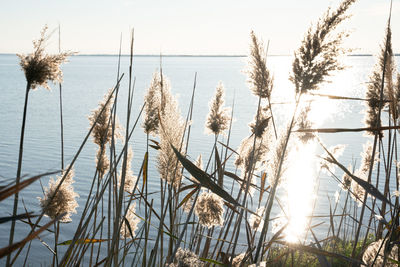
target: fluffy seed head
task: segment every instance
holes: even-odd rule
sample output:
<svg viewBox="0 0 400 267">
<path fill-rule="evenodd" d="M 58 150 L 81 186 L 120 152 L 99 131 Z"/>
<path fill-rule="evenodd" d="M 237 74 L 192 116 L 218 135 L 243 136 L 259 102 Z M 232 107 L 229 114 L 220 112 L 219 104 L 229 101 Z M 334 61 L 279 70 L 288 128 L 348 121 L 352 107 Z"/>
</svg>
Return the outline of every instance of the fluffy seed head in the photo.
<svg viewBox="0 0 400 267">
<path fill-rule="evenodd" d="M 171 143 L 177 150 L 184 151 L 182 140 L 184 134 L 185 124 L 180 114 L 177 101 L 173 95 L 171 94 L 170 87 L 168 80 L 163 77 L 162 85 L 162 102 L 160 106 L 160 117 L 163 128 L 159 130 L 160 144 L 160 149 L 157 158 L 157 166 L 161 178 L 166 180 L 170 184 L 177 186 L 179 185 L 182 177 L 182 171 L 181 173 L 182 166 L 176 156 L 171 146 Z"/>
<path fill-rule="evenodd" d="M 95 125 L 94 126 L 92 133 L 94 139 L 94 143 L 101 147 L 110 142 L 112 138 L 112 128 L 111 113 L 111 109 L 113 105 L 114 100 L 114 96 L 110 96 L 112 92 L 111 88 L 105 95 L 103 99 L 99 104 L 98 108 L 92 111 L 91 115 L 88 118 L 91 126 Z M 119 123 L 116 120 L 115 131 L 116 137 L 120 137 L 119 131 L 120 129 Z M 108 98 L 110 100 L 107 102 Z"/>
<path fill-rule="evenodd" d="M 262 43 L 258 40 L 253 31 L 251 33 L 251 49 L 249 57 L 248 70 L 246 71 L 248 75 L 248 82 L 253 94 L 262 98 L 269 98 L 273 87 L 273 78 L 268 69 L 266 65 L 266 52 L 264 47 Z"/>
<path fill-rule="evenodd" d="M 295 84 L 296 93 L 303 93 L 312 90 L 318 89 L 320 83 L 325 82 L 327 78 L 331 75 L 333 71 L 339 70 L 343 68 L 339 63 L 338 56 L 344 53 L 345 51 L 339 47 L 344 37 L 346 37 L 345 33 L 340 33 L 334 36 L 331 36 L 332 31 L 344 20 L 348 17 L 345 13 L 349 7 L 356 0 L 344 0 L 334 12 L 330 8 L 317 23 L 315 26 L 310 28 L 303 39 L 301 47 L 296 51 L 294 56 L 295 58 L 292 67 L 292 73 L 290 79 Z"/>
<path fill-rule="evenodd" d="M 185 250 L 181 248 L 178 248 L 174 260 L 175 261 L 168 266 L 171 267 L 203 267 L 204 263 L 200 260 L 198 256 L 189 250 Z"/>
<path fill-rule="evenodd" d="M 224 220 L 223 217 L 224 210 L 223 207 L 223 202 L 220 197 L 213 193 L 203 192 L 199 197 L 196 203 L 195 208 L 195 213 L 199 219 L 199 223 L 204 226 L 210 228 L 213 226 L 222 226 Z"/>
<path fill-rule="evenodd" d="M 234 258 L 233 257 L 232 263 L 232 267 L 238 267 L 242 266 L 242 263 L 244 259 L 245 255 L 245 253 L 242 253 L 238 255 Z"/>
<path fill-rule="evenodd" d="M 384 249 L 387 241 L 382 245 L 383 240 L 381 239 L 379 240 L 371 243 L 366 249 L 362 257 L 363 262 L 368 266 L 370 266 L 383 267 L 384 257 Z M 393 245 L 390 251 L 391 252 L 386 255 L 386 262 L 385 266 L 388 267 L 392 267 L 399 266 L 387 259 L 389 258 L 398 261 L 398 245 Z"/>
<path fill-rule="evenodd" d="M 264 218 L 263 220 L 264 212 L 264 207 L 260 207 L 262 208 L 257 209 L 256 214 L 252 214 L 250 217 L 249 221 L 250 227 L 254 230 L 261 232 L 264 224 Z"/>
<path fill-rule="evenodd" d="M 309 105 L 308 105 L 304 108 L 303 108 L 297 118 L 296 124 L 299 129 L 307 129 L 312 128 L 314 124 L 309 120 L 308 115 L 309 111 L 311 110 L 311 106 Z M 300 132 L 298 133 L 298 137 L 303 143 L 307 143 L 309 141 L 313 140 L 315 137 L 315 133 L 309 132 Z"/>
<path fill-rule="evenodd" d="M 285 150 L 287 135 L 287 130 L 283 130 L 279 136 L 274 148 L 270 150 L 268 157 L 267 172 L 268 181 L 270 185 L 274 185 L 274 183 L 278 183 L 278 186 L 282 182 L 282 178 L 284 175 L 287 168 L 288 157 L 291 145 L 290 142 L 287 146 Z M 279 165 L 281 165 L 281 169 L 279 171 Z"/>
<path fill-rule="evenodd" d="M 372 73 L 369 78 L 369 81 L 367 86 L 366 97 L 368 100 L 366 103 L 366 108 L 364 120 L 367 127 L 377 128 L 381 126 L 379 115 L 380 110 L 385 106 L 384 103 L 380 103 L 380 99 L 382 82 L 382 74 L 385 70 L 384 91 L 383 100 L 389 101 L 388 107 L 392 118 L 396 120 L 398 116 L 397 105 L 397 98 L 394 86 L 394 73 L 395 69 L 393 55 L 391 40 L 391 33 L 390 28 L 387 28 L 386 35 L 383 45 L 381 47 L 381 52 L 379 56 L 377 64 L 376 64 Z M 379 134 L 380 137 L 383 137 L 383 131 L 370 130 L 366 132 L 370 135 Z"/>
<path fill-rule="evenodd" d="M 206 130 L 211 134 L 217 135 L 221 134 L 228 128 L 230 119 L 229 113 L 229 109 L 224 107 L 224 87 L 221 81 L 216 88 L 216 92 L 212 100 L 209 104 L 210 110 L 206 120 Z"/>
<path fill-rule="evenodd" d="M 255 116 L 253 121 L 249 124 L 251 131 L 257 138 L 261 138 L 265 132 L 268 128 L 271 117 L 269 114 L 269 107 L 264 107 L 266 108 L 261 108 L 260 111 L 258 120 L 258 124 L 257 121 L 257 113 Z"/>
<path fill-rule="evenodd" d="M 352 178 L 346 173 L 344 173 L 342 179 L 342 184 L 341 182 L 340 186 L 344 191 L 346 191 L 351 188 Z M 349 167 L 346 169 L 351 170 L 352 168 L 352 167 L 350 164 Z"/>
<path fill-rule="evenodd" d="M 132 164 L 133 155 L 133 151 L 131 146 L 129 146 L 128 151 L 127 158 L 126 171 L 125 173 L 124 190 L 127 192 L 131 193 L 136 183 L 137 177 L 133 175 Z M 122 167 L 121 169 L 118 176 L 118 180 L 119 186 L 121 181 L 122 175 Z"/>
<path fill-rule="evenodd" d="M 101 177 L 107 172 L 110 166 L 110 162 L 108 157 L 104 148 L 99 147 L 96 157 L 96 168 L 99 173 Z"/>
<path fill-rule="evenodd" d="M 76 213 L 76 209 L 78 205 L 76 198 L 80 196 L 76 193 L 75 193 L 72 186 L 74 173 L 73 169 L 71 169 L 56 193 L 56 190 L 61 181 L 62 176 L 58 176 L 56 182 L 51 177 L 48 188 L 45 188 L 45 193 L 43 198 L 39 197 L 40 205 L 46 215 L 53 219 L 62 214 L 65 214 L 59 221 L 65 223 L 71 221 L 71 213 Z"/>
<path fill-rule="evenodd" d="M 154 136 L 158 134 L 159 128 L 159 116 L 158 114 L 160 109 L 161 101 L 161 89 L 162 91 L 161 77 L 160 73 L 156 72 L 153 75 L 151 83 L 144 98 L 145 104 L 146 104 L 144 112 L 144 120 L 142 126 L 146 134 L 150 134 Z"/>
<path fill-rule="evenodd" d="M 256 171 L 260 171 L 265 162 L 265 157 L 268 151 L 268 144 L 267 140 L 256 138 L 254 146 L 254 138 L 250 137 L 246 137 L 248 138 L 243 139 L 238 149 L 238 155 L 235 161 L 235 166 L 240 169 L 241 169 L 243 173 L 247 173 L 252 170 Z"/>
<path fill-rule="evenodd" d="M 362 154 L 361 152 L 362 161 L 361 159 L 361 164 L 359 168 L 356 172 L 355 175 L 360 178 L 366 181 L 367 181 L 369 173 L 370 168 L 372 167 L 378 162 L 379 158 L 379 154 L 375 151 L 375 157 L 373 161 L 372 160 L 373 145 L 370 141 L 368 143 L 364 145 L 364 148 Z M 362 203 L 365 193 L 365 191 L 363 187 L 353 180 L 352 179 L 351 185 L 352 191 L 355 196 L 353 196 L 360 206 Z"/>
<path fill-rule="evenodd" d="M 49 36 L 46 36 L 47 26 L 45 26 L 41 33 L 41 37 L 37 40 L 33 41 L 34 51 L 28 55 L 20 54 L 16 54 L 20 59 L 20 65 L 25 74 L 26 79 L 31 89 L 35 89 L 38 86 L 42 86 L 47 89 L 50 90 L 48 83 L 48 81 L 55 82 L 62 82 L 62 72 L 59 66 L 64 62 L 66 62 L 68 57 L 75 53 L 69 52 L 64 52 L 57 54 L 53 55 L 49 55 L 45 53 L 45 46 Z"/>
</svg>

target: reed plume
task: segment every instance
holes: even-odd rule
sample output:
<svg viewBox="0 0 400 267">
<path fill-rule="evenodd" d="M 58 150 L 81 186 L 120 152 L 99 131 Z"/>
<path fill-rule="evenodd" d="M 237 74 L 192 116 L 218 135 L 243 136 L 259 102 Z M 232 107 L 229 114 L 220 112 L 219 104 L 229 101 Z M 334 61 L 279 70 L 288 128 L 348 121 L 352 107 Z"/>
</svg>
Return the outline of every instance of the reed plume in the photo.
<svg viewBox="0 0 400 267">
<path fill-rule="evenodd" d="M 135 236 L 135 231 L 137 230 L 139 222 L 140 222 L 139 218 L 137 217 L 135 213 L 136 203 L 135 202 L 131 203 L 125 215 L 121 225 L 120 234 L 122 238 L 134 238 Z"/>
<path fill-rule="evenodd" d="M 106 153 L 107 145 L 112 141 L 113 128 L 111 120 L 112 113 L 111 111 L 114 101 L 114 97 L 115 96 L 111 95 L 113 90 L 111 88 L 104 96 L 103 100 L 99 102 L 98 107 L 92 111 L 91 115 L 88 117 L 90 125 L 93 127 L 92 134 L 93 138 L 93 142 L 98 145 L 98 149 L 96 157 L 96 167 L 101 177 L 106 173 L 110 166 L 110 163 Z M 117 139 L 121 139 L 124 137 L 121 133 L 122 128 L 117 119 L 115 120 L 114 137 Z"/>
<path fill-rule="evenodd" d="M 232 263 L 232 267 L 239 267 L 244 265 L 244 261 L 245 253 L 242 253 L 233 258 Z"/>
<path fill-rule="evenodd" d="M 111 111 L 114 101 L 114 96 L 111 96 L 112 90 L 110 89 L 104 96 L 103 100 L 99 102 L 97 109 L 93 110 L 91 114 L 88 118 L 91 126 L 94 126 L 92 133 L 94 143 L 100 147 L 104 146 L 110 142 L 112 138 L 112 126 L 110 118 L 111 118 Z M 119 130 L 119 126 L 115 128 Z M 115 133 L 119 133 L 116 129 Z M 118 137 L 122 135 L 118 134 Z"/>
<path fill-rule="evenodd" d="M 344 173 L 342 177 L 342 183 L 340 185 L 341 188 L 345 191 L 349 190 L 351 188 L 352 178 L 346 173 Z M 352 165 L 349 165 L 347 169 L 350 170 L 352 169 Z"/>
<path fill-rule="evenodd" d="M 273 83 L 274 79 L 272 75 L 268 69 L 266 65 L 267 57 L 267 52 L 262 42 L 258 40 L 254 32 L 251 30 L 251 39 L 250 52 L 248 64 L 247 68 L 245 71 L 249 77 L 247 81 L 251 90 L 253 94 L 259 97 L 259 107 L 261 103 L 261 99 L 266 99 L 268 102 L 268 107 L 265 108 L 264 113 L 268 110 L 270 111 L 275 137 L 277 138 L 275 123 L 271 105 L 271 95 L 273 88 Z M 258 109 L 253 128 L 256 135 L 262 135 L 262 130 L 268 123 L 268 119 L 264 116 L 263 111 L 262 112 L 258 106 Z M 260 126 L 257 124 L 261 124 Z"/>
<path fill-rule="evenodd" d="M 215 94 L 212 100 L 209 104 L 210 110 L 206 120 L 206 129 L 209 134 L 219 135 L 223 133 L 228 128 L 230 119 L 229 109 L 224 107 L 224 93 L 225 89 L 221 81 L 216 88 Z"/>
<path fill-rule="evenodd" d="M 379 117 L 381 109 L 386 105 L 380 103 L 381 99 L 382 73 L 385 73 L 384 77 L 385 81 L 383 94 L 384 98 L 381 100 L 388 101 L 389 111 L 395 121 L 398 117 L 397 102 L 399 91 L 396 92 L 394 86 L 394 74 L 395 70 L 391 38 L 391 31 L 389 25 L 386 30 L 385 39 L 382 46 L 378 60 L 371 75 L 370 75 L 366 93 L 366 97 L 368 100 L 366 103 L 366 108 L 364 122 L 367 127 L 376 128 L 381 127 L 381 121 Z M 377 132 L 381 138 L 383 135 L 383 131 L 371 130 L 367 131 L 367 133 L 372 136 Z"/>
<path fill-rule="evenodd" d="M 339 62 L 338 57 L 346 51 L 338 46 L 342 43 L 343 38 L 347 36 L 345 33 L 341 32 L 333 36 L 332 33 L 342 21 L 349 17 L 345 13 L 350 6 L 356 0 L 347 0 L 342 2 L 338 8 L 333 11 L 330 8 L 319 20 L 315 26 L 310 28 L 303 39 L 301 47 L 294 54 L 295 58 L 292 67 L 292 72 L 290 79 L 295 85 L 296 93 L 304 93 L 310 90 L 314 90 L 318 89 L 320 84 L 327 81 L 327 79 L 334 71 L 343 69 L 343 67 Z"/>
<path fill-rule="evenodd" d="M 204 263 L 201 261 L 197 255 L 189 250 L 185 250 L 181 248 L 178 248 L 174 258 L 174 262 L 168 265 L 168 267 L 203 267 Z"/>
<path fill-rule="evenodd" d="M 274 79 L 266 65 L 266 51 L 263 44 L 257 38 L 254 32 L 251 30 L 251 40 L 250 53 L 248 65 L 248 70 L 246 70 L 248 77 L 248 83 L 253 94 L 261 98 L 270 98 L 271 93 L 273 88 L 273 81 Z"/>
<path fill-rule="evenodd" d="M 372 266 L 381 267 L 385 266 L 388 267 L 394 267 L 399 265 L 387 259 L 389 258 L 395 261 L 398 261 L 399 250 L 398 249 L 398 245 L 393 245 L 390 250 L 390 253 L 387 254 L 385 264 L 384 263 L 384 251 L 386 244 L 387 240 L 384 241 L 381 239 L 371 243 L 365 250 L 362 257 L 363 262 L 368 266 Z"/>
<path fill-rule="evenodd" d="M 57 180 L 52 179 L 51 177 L 48 188 L 45 188 L 44 194 L 44 198 L 39 198 L 40 205 L 45 215 L 49 216 L 52 219 L 64 214 L 59 221 L 65 223 L 71 221 L 71 213 L 76 213 L 76 209 L 78 205 L 76 198 L 80 196 L 76 193 L 75 193 L 72 185 L 74 182 L 73 178 L 74 176 L 74 172 L 72 168 L 68 173 L 63 182 L 55 195 L 56 190 L 60 183 L 64 174 L 64 171 L 62 176 L 57 176 Z"/>
<path fill-rule="evenodd" d="M 45 49 L 46 42 L 50 36 L 45 35 L 48 28 L 46 24 L 41 33 L 41 37 L 37 40 L 33 40 L 34 52 L 27 55 L 21 54 L 16 54 L 20 59 L 20 65 L 25 74 L 25 77 L 32 90 L 40 86 L 50 90 L 48 83 L 48 81 L 55 82 L 62 82 L 63 76 L 62 70 L 60 69 L 60 65 L 65 62 L 66 62 L 68 57 L 74 54 L 73 52 L 61 52 L 61 53 L 52 55 L 46 54 Z"/>
<path fill-rule="evenodd" d="M 18 163 L 16 179 L 17 187 L 20 181 L 22 166 L 23 149 L 25 126 L 26 121 L 29 91 L 41 86 L 42 86 L 50 90 L 47 81 L 58 82 L 62 82 L 62 73 L 60 66 L 62 63 L 67 61 L 68 56 L 72 55 L 72 52 L 64 52 L 53 55 L 49 55 L 45 53 L 45 44 L 49 37 L 50 36 L 46 36 L 47 26 L 46 24 L 41 33 L 41 37 L 37 40 L 33 40 L 34 51 L 28 55 L 18 54 L 17 55 L 20 59 L 20 66 L 24 72 L 27 83 L 25 93 L 25 98 L 20 140 Z M 18 201 L 19 195 L 18 191 L 14 196 L 13 216 L 16 215 L 18 208 Z M 13 242 L 15 227 L 15 220 L 12 220 L 9 241 L 10 246 Z M 6 265 L 10 265 L 10 255 L 8 255 Z"/>
<path fill-rule="evenodd" d="M 176 98 L 171 94 L 169 81 L 164 77 L 162 78 L 161 95 L 161 101 L 159 104 L 160 118 L 163 128 L 159 131 L 160 145 L 160 149 L 157 158 L 157 166 L 161 178 L 166 180 L 170 185 L 179 186 L 182 176 L 182 165 L 178 160 L 171 146 L 172 145 L 183 152 L 183 146 L 182 141 L 184 132 L 185 124 L 180 114 Z"/>
<path fill-rule="evenodd" d="M 282 177 L 284 176 L 287 169 L 289 151 L 290 151 L 291 144 L 285 142 L 287 141 L 286 131 L 282 131 L 278 138 L 278 140 L 273 144 L 274 146 L 270 151 L 267 156 L 268 160 L 267 165 L 267 176 L 269 184 L 272 185 L 276 184 L 279 185 L 282 181 Z M 281 163 L 281 168 L 278 167 Z"/>
<path fill-rule="evenodd" d="M 313 128 L 314 124 L 310 119 L 309 121 L 308 115 L 311 109 L 311 108 L 310 104 L 307 105 L 301 110 L 297 118 L 296 123 L 297 127 L 300 129 L 308 129 Z M 298 138 L 304 143 L 311 141 L 315 138 L 315 133 L 311 132 L 302 132 L 298 133 Z"/>
<path fill-rule="evenodd" d="M 243 174 L 250 172 L 251 170 L 258 171 L 262 170 L 264 164 L 266 159 L 265 160 L 266 155 L 269 150 L 268 147 L 268 143 L 262 139 L 256 139 L 254 147 L 253 148 L 254 139 L 250 137 L 246 137 L 248 138 L 243 139 L 238 149 L 238 154 L 235 161 L 235 166 L 242 170 Z"/>
<path fill-rule="evenodd" d="M 210 228 L 213 226 L 222 226 L 224 221 L 223 216 L 224 210 L 223 206 L 223 202 L 221 198 L 215 194 L 210 192 L 204 192 L 199 196 L 195 206 L 195 213 L 199 219 L 199 223 L 204 226 Z"/>
<path fill-rule="evenodd" d="M 366 181 L 368 179 L 368 175 L 370 168 L 374 166 L 378 161 L 379 159 L 379 155 L 376 151 L 374 160 L 372 161 L 372 157 L 373 145 L 370 141 L 368 143 L 364 145 L 362 154 L 361 155 L 362 160 L 359 168 L 356 172 L 356 176 Z M 353 180 L 352 179 L 351 185 L 352 191 L 354 195 L 355 200 L 357 201 L 359 205 L 362 205 L 362 203 L 365 193 L 365 191 L 363 187 Z"/>
<path fill-rule="evenodd" d="M 154 136 L 158 135 L 159 125 L 159 119 L 158 114 L 160 110 L 159 109 L 161 102 L 161 78 L 160 73 L 157 72 L 153 74 L 151 83 L 148 89 L 144 98 L 145 106 L 145 113 L 143 122 L 142 126 L 146 134 L 150 134 Z"/>
<path fill-rule="evenodd" d="M 133 155 L 133 151 L 131 146 L 129 146 L 128 151 L 127 157 L 127 161 L 125 173 L 125 177 L 124 190 L 127 192 L 132 193 L 133 190 L 136 183 L 137 177 L 133 175 L 132 165 Z M 120 185 L 122 174 L 122 167 L 121 169 L 118 176 L 118 181 L 120 187 L 122 185 Z"/>
<path fill-rule="evenodd" d="M 250 217 L 249 222 L 250 226 L 253 230 L 261 232 L 262 228 L 264 224 L 264 220 L 263 217 L 265 209 L 264 207 L 261 207 L 257 209 L 256 214 L 252 214 Z"/>
<path fill-rule="evenodd" d="M 249 194 L 253 195 L 255 190 L 256 178 L 253 174 L 256 171 L 260 171 L 263 169 L 266 162 L 266 156 L 268 151 L 268 142 L 264 141 L 264 139 L 259 138 L 253 139 L 255 138 L 248 137 L 241 141 L 238 151 L 238 155 L 234 163 L 237 168 L 241 170 L 241 177 L 245 180 L 241 184 L 241 189 L 246 189 L 246 182 L 250 175 Z"/>
<path fill-rule="evenodd" d="M 257 137 L 255 138 L 261 138 L 264 134 L 265 132 L 268 128 L 271 117 L 269 109 L 269 107 L 264 107 L 260 109 L 258 120 L 258 124 L 257 121 L 257 116 L 256 114 L 253 120 L 249 125 L 250 128 L 252 133 L 253 134 Z"/>
<path fill-rule="evenodd" d="M 97 152 L 95 160 L 96 164 L 96 168 L 98 172 L 102 175 L 102 174 L 106 173 L 110 166 L 110 161 L 106 153 L 106 151 L 103 147 L 103 149 L 99 148 Z"/>
</svg>

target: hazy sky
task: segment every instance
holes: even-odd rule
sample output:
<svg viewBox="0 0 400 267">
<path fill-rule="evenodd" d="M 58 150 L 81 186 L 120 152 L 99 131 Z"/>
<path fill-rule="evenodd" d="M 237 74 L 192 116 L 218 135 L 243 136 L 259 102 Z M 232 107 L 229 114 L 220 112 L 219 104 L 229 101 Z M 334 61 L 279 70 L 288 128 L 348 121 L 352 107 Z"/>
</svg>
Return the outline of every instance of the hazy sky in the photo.
<svg viewBox="0 0 400 267">
<path fill-rule="evenodd" d="M 31 51 L 33 39 L 38 38 L 43 25 L 47 24 L 51 30 L 61 25 L 62 49 L 77 51 L 81 54 L 118 54 L 120 34 L 123 36 L 123 52 L 128 53 L 130 28 L 135 27 L 135 54 L 142 54 L 223 54 L 248 54 L 249 34 L 252 29 L 265 41 L 270 40 L 270 54 L 291 54 L 300 44 L 301 39 L 308 28 L 329 6 L 336 7 L 340 1 L 334 0 L 217 0 L 145 0 L 70 0 L 66 1 L 56 0 L 29 0 L 7 1 L 3 0 L 1 4 L 0 17 L 0 53 L 25 53 Z M 356 48 L 355 53 L 376 53 L 383 39 L 385 26 L 387 22 L 390 0 L 360 0 L 352 6 L 350 13 L 354 15 L 343 24 L 343 28 L 351 31 L 351 35 L 346 42 L 346 47 Z M 393 45 L 395 52 L 400 52 L 400 0 L 394 0 L 392 18 Z M 55 34 L 50 42 L 49 47 L 55 47 L 59 38 Z"/>
</svg>

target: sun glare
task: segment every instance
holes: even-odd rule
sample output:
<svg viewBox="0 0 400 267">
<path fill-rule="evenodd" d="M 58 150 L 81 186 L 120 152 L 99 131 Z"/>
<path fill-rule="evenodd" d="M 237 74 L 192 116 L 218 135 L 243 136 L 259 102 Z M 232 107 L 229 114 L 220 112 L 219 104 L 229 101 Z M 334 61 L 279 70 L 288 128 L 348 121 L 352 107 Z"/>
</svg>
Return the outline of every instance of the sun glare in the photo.
<svg viewBox="0 0 400 267">
<path fill-rule="evenodd" d="M 287 178 L 285 187 L 287 192 L 285 203 L 287 207 L 287 212 L 286 216 L 288 224 L 285 231 L 286 240 L 290 242 L 296 242 L 300 241 L 305 232 L 308 222 L 308 217 L 312 210 L 312 202 L 314 198 L 314 187 L 316 174 L 314 157 L 315 157 L 316 143 L 307 143 L 305 144 L 301 143 L 292 151 L 293 163 L 288 167 L 287 174 Z"/>
<path fill-rule="evenodd" d="M 290 151 L 290 164 L 286 169 L 284 183 L 283 187 L 285 192 L 283 200 L 283 204 L 285 212 L 280 215 L 281 219 L 276 224 L 275 231 L 279 230 L 284 224 L 288 224 L 284 232 L 286 241 L 295 243 L 300 242 L 306 237 L 308 226 L 310 222 L 309 217 L 311 215 L 313 207 L 313 202 L 316 196 L 315 191 L 315 186 L 317 175 L 316 150 L 318 145 L 316 140 L 314 139 L 304 143 L 298 140 L 294 146 Z M 313 128 L 321 127 L 322 123 L 330 116 L 338 112 L 339 108 L 333 101 L 329 101 L 329 98 L 310 95 L 305 95 L 300 106 L 305 106 L 310 104 L 310 110 L 307 116 Z"/>
</svg>

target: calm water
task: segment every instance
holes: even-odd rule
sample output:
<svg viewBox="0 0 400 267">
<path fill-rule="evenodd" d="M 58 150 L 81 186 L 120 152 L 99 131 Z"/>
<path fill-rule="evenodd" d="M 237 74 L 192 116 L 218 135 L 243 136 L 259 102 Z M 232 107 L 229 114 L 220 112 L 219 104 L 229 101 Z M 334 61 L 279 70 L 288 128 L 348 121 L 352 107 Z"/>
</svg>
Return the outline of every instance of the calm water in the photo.
<svg viewBox="0 0 400 267">
<path fill-rule="evenodd" d="M 257 107 L 257 100 L 250 92 L 246 84 L 246 77 L 243 71 L 246 64 L 246 58 L 238 57 L 164 57 L 162 61 L 164 74 L 170 78 L 173 94 L 179 95 L 179 104 L 184 117 L 187 113 L 196 71 L 197 81 L 191 138 L 188 153 L 193 160 L 201 153 L 205 159 L 209 156 L 214 139 L 204 133 L 204 124 L 209 102 L 219 81 L 224 83 L 226 90 L 226 105 L 230 106 L 235 100 L 235 114 L 230 147 L 237 148 L 241 140 L 249 134 L 248 123 L 252 120 Z M 73 56 L 69 63 L 63 66 L 64 76 L 63 90 L 64 112 L 65 162 L 70 162 L 87 133 L 89 126 L 87 117 L 106 93 L 116 82 L 118 58 L 114 56 Z M 30 176 L 60 168 L 60 156 L 58 87 L 52 85 L 52 91 L 39 88 L 30 92 L 25 138 L 23 165 L 22 173 Z M 4 184 L 16 175 L 19 140 L 25 89 L 25 78 L 19 67 L 17 57 L 13 55 L 0 55 L 0 183 Z M 363 97 L 365 89 L 365 83 L 374 63 L 374 58 L 365 56 L 359 57 L 347 57 L 345 61 L 349 68 L 332 78 L 332 83 L 323 86 L 320 93 L 358 97 Z M 80 196 L 78 213 L 72 216 L 73 223 L 63 225 L 60 241 L 71 239 L 95 170 L 95 155 L 97 148 L 90 140 L 83 150 L 75 166 L 75 189 Z M 318 127 L 362 127 L 363 107 L 361 102 L 332 100 L 327 104 L 322 105 L 321 112 L 330 111 L 318 119 Z M 279 56 L 270 56 L 268 64 L 275 77 L 275 84 L 273 102 L 292 101 L 293 87 L 288 80 L 292 57 Z M 153 73 L 159 66 L 159 57 L 135 57 L 134 62 L 134 74 L 136 80 L 133 117 L 136 117 L 143 101 L 143 95 L 150 82 Z M 369 139 L 358 133 L 341 133 L 339 134 L 320 134 L 321 139 L 329 146 L 337 144 L 349 144 L 339 160 L 346 166 L 356 158 L 358 163 L 363 144 Z M 315 214 L 322 215 L 329 215 L 329 207 L 328 196 L 333 199 L 335 193 L 338 189 L 337 182 L 329 176 L 321 174 Z M 133 164 L 135 175 L 139 171 L 145 151 L 145 136 L 138 126 L 131 141 L 135 154 Z M 35 183 L 21 194 L 29 210 L 39 212 L 39 203 L 37 198 L 43 194 L 39 183 Z M 128 57 L 122 57 L 121 72 L 127 72 L 121 86 L 119 109 L 120 122 L 125 122 L 127 87 Z M 155 169 L 155 150 L 150 150 L 149 178 L 150 190 L 159 188 L 159 176 Z M 280 126 L 292 115 L 290 105 L 274 105 L 274 113 Z M 50 255 L 49 251 L 38 241 L 32 242 L 31 255 Z M 1 224 L 0 229 L 0 248 L 8 244 L 9 224 Z M 12 197 L 0 204 L 0 216 L 8 216 L 12 211 Z M 18 222 L 15 241 L 22 239 L 26 234 L 28 226 Z M 31 257 L 32 264 L 48 262 L 44 258 Z M 43 234 L 43 239 L 51 243 L 51 234 Z M 281 189 L 280 196 L 285 199 L 286 192 Z M 43 178 L 42 183 L 47 186 L 48 178 Z M 323 235 L 325 229 L 323 225 L 319 231 Z M 303 179 L 301 171 L 297 179 Z"/>
</svg>

